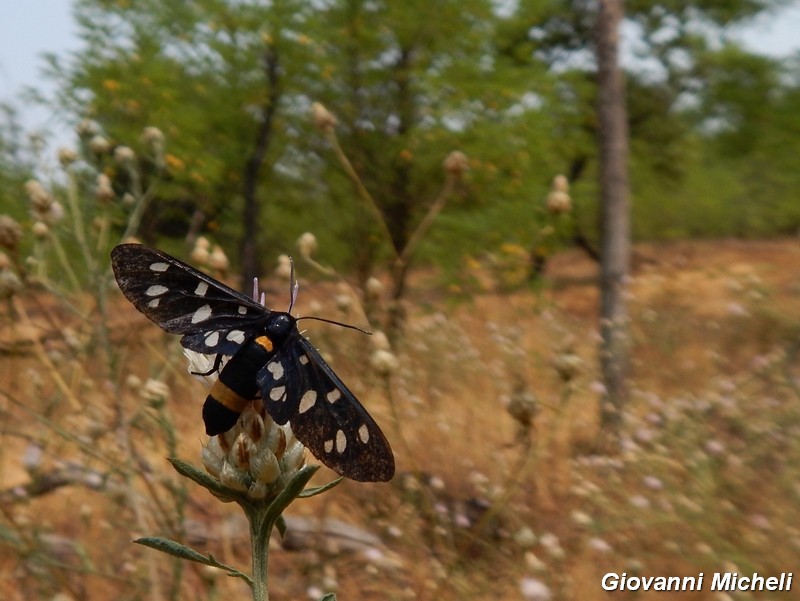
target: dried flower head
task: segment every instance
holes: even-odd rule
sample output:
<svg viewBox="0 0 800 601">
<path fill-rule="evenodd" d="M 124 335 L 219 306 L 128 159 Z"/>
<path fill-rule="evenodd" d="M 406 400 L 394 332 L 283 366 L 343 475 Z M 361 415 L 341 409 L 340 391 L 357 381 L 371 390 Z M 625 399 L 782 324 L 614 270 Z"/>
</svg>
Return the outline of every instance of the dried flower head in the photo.
<svg viewBox="0 0 800 601">
<path fill-rule="evenodd" d="M 0 299 L 9 299 L 22 289 L 22 282 L 18 276 L 10 269 L 0 269 Z"/>
<path fill-rule="evenodd" d="M 370 358 L 370 363 L 376 373 L 382 376 L 386 376 L 390 375 L 398 369 L 399 363 L 396 356 L 390 350 L 377 349 L 372 354 Z"/>
<path fill-rule="evenodd" d="M 76 151 L 70 148 L 63 147 L 58 149 L 57 154 L 58 161 L 65 169 L 78 160 L 78 156 Z"/>
<path fill-rule="evenodd" d="M 170 395 L 170 389 L 166 383 L 151 378 L 146 381 L 139 394 L 146 401 L 153 406 L 157 406 L 162 404 L 168 400 Z"/>
<path fill-rule="evenodd" d="M 317 240 L 314 234 L 310 232 L 304 232 L 297 240 L 297 245 L 300 255 L 305 258 L 311 258 L 316 252 L 318 248 Z"/>
<path fill-rule="evenodd" d="M 136 154 L 130 147 L 124 146 L 117 146 L 114 150 L 113 156 L 115 161 L 119 164 L 123 166 L 131 166 L 134 162 L 136 158 Z"/>
<path fill-rule="evenodd" d="M 548 211 L 552 214 L 557 215 L 569 212 L 571 209 L 571 199 L 568 193 L 555 190 L 552 190 L 547 197 L 546 204 Z"/>
<path fill-rule="evenodd" d="M 569 182 L 566 176 L 562 174 L 559 174 L 554 177 L 551 187 L 552 191 L 557 191 L 567 193 L 569 192 Z"/>
<path fill-rule="evenodd" d="M 76 128 L 76 132 L 80 138 L 90 138 L 99 134 L 101 130 L 99 124 L 95 121 L 87 118 L 81 121 Z"/>
<path fill-rule="evenodd" d="M 457 178 L 462 176 L 469 168 L 469 161 L 466 155 L 460 151 L 452 151 L 446 158 L 443 164 L 447 173 Z"/>
<path fill-rule="evenodd" d="M 32 231 L 35 237 L 41 239 L 45 238 L 49 233 L 49 228 L 47 224 L 42 221 L 36 221 L 32 227 Z"/>
<path fill-rule="evenodd" d="M 366 295 L 371 299 L 376 301 L 380 299 L 383 294 L 385 288 L 383 282 L 377 278 L 373 276 L 366 281 L 365 288 Z"/>
<path fill-rule="evenodd" d="M 54 201 L 53 197 L 38 180 L 32 179 L 26 182 L 24 186 L 27 194 L 31 202 L 32 211 L 36 214 L 43 214 L 49 211 Z"/>
<path fill-rule="evenodd" d="M 559 215 L 571 211 L 571 198 L 569 194 L 569 183 L 567 179 L 564 175 L 557 175 L 553 180 L 550 191 L 546 199 L 546 206 L 548 211 L 554 215 Z"/>
<path fill-rule="evenodd" d="M 89 140 L 88 145 L 89 150 L 94 153 L 98 155 L 107 153 L 110 149 L 111 145 L 108 139 L 103 136 L 98 134 L 94 136 Z"/>
<path fill-rule="evenodd" d="M 143 129 L 141 138 L 143 143 L 153 149 L 163 148 L 165 137 L 162 131 L 158 127 L 152 126 L 148 126 Z"/>
<path fill-rule="evenodd" d="M 230 265 L 229 260 L 223 250 L 219 245 L 215 245 L 208 258 L 208 264 L 211 268 L 224 273 L 229 269 Z"/>
<path fill-rule="evenodd" d="M 23 234 L 22 228 L 15 219 L 8 215 L 0 215 L 0 246 L 12 251 L 16 250 Z"/>
<path fill-rule="evenodd" d="M 292 269 L 291 258 L 287 255 L 280 255 L 278 258 L 278 264 L 275 270 L 275 274 L 279 277 L 287 280 L 291 278 Z"/>
<path fill-rule="evenodd" d="M 96 179 L 95 198 L 102 203 L 107 203 L 113 200 L 116 196 L 110 179 L 105 173 L 99 173 Z"/>
<path fill-rule="evenodd" d="M 312 105 L 312 119 L 315 126 L 320 130 L 326 133 L 332 131 L 337 124 L 337 119 L 324 105 L 318 102 L 314 102 Z"/>
</svg>

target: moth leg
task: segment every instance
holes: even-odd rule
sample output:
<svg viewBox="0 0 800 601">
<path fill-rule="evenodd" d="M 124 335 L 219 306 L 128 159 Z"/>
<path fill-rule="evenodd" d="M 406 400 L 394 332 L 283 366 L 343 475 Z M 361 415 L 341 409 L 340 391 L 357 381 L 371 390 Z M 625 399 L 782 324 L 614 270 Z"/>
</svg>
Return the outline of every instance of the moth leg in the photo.
<svg viewBox="0 0 800 601">
<path fill-rule="evenodd" d="M 210 370 L 206 372 L 193 372 L 195 371 L 189 372 L 193 375 L 204 376 L 202 377 L 208 376 L 218 371 L 221 364 L 222 359 L 223 355 L 221 354 L 216 354 L 214 364 Z"/>
</svg>

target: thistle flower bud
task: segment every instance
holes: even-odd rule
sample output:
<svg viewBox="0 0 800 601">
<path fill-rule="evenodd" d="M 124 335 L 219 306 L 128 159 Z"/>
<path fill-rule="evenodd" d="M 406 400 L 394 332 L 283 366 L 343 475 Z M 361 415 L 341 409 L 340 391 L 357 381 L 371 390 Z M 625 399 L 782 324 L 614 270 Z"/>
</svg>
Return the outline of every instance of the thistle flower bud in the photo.
<svg viewBox="0 0 800 601">
<path fill-rule="evenodd" d="M 275 270 L 275 274 L 280 278 L 288 280 L 291 276 L 292 271 L 291 262 L 291 258 L 287 255 L 280 255 L 278 258 L 278 264 Z"/>
<path fill-rule="evenodd" d="M 370 358 L 370 364 L 377 373 L 382 376 L 387 376 L 396 371 L 399 366 L 399 363 L 396 357 L 391 351 L 378 349 L 379 350 L 374 351 Z"/>
<path fill-rule="evenodd" d="M 313 254 L 317 251 L 318 245 L 317 240 L 314 234 L 310 232 L 304 232 L 297 240 L 297 245 L 300 255 L 305 258 L 311 258 Z"/>
<path fill-rule="evenodd" d="M 60 164 L 65 168 L 69 167 L 72 164 L 77 161 L 78 157 L 77 153 L 74 149 L 68 148 L 63 147 L 58 149 L 57 153 L 57 157 Z"/>
<path fill-rule="evenodd" d="M 337 119 L 324 105 L 318 102 L 314 102 L 312 105 L 312 119 L 315 126 L 320 130 L 327 133 L 333 130 L 337 124 Z"/>
<path fill-rule="evenodd" d="M 569 192 L 569 182 L 566 176 L 559 174 L 554 177 L 551 187 L 552 190 L 555 191 L 567 193 Z"/>
<path fill-rule="evenodd" d="M 124 146 L 117 146 L 114 150 L 113 156 L 115 161 L 119 164 L 123 166 L 129 166 L 133 164 L 136 158 L 136 154 L 130 147 Z"/>
<path fill-rule="evenodd" d="M 569 183 L 567 177 L 560 174 L 555 176 L 552 182 L 550 191 L 547 197 L 546 202 L 547 209 L 551 214 L 558 215 L 571 211 L 571 198 L 569 194 Z"/>
<path fill-rule="evenodd" d="M 99 124 L 95 121 L 90 119 L 83 119 L 76 128 L 76 132 L 80 138 L 90 138 L 99 134 L 100 132 L 100 128 Z"/>
<path fill-rule="evenodd" d="M 146 381 L 139 394 L 145 401 L 154 406 L 158 406 L 164 403 L 170 396 L 170 389 L 165 383 L 151 378 Z"/>
<path fill-rule="evenodd" d="M 31 202 L 31 207 L 33 212 L 39 214 L 47 213 L 50 209 L 54 201 L 53 197 L 38 180 L 32 179 L 26 182 L 24 186 L 26 192 Z"/>
<path fill-rule="evenodd" d="M 305 460 L 304 448 L 294 437 L 289 426 L 278 426 L 263 410 L 263 405 L 258 401 L 247 406 L 233 429 L 222 435 L 211 437 L 201 451 L 201 459 L 208 473 L 217 478 L 225 486 L 246 494 L 252 499 L 265 499 L 277 495 L 296 472 L 303 467 Z M 226 442 L 232 439 L 232 445 Z"/>
<path fill-rule="evenodd" d="M 583 365 L 583 361 L 578 355 L 571 351 L 566 351 L 556 356 L 553 362 L 553 366 L 561 379 L 565 382 L 571 381 L 581 370 Z"/>
<path fill-rule="evenodd" d="M 191 252 L 190 257 L 194 263 L 202 265 L 206 265 L 209 261 L 210 257 L 210 253 L 207 246 L 202 246 L 198 243 L 200 239 L 207 241 L 203 238 L 199 238 Z"/>
<path fill-rule="evenodd" d="M 23 288 L 21 279 L 14 272 L 9 269 L 2 269 L 0 272 L 0 299 L 6 300 L 12 297 Z"/>
<path fill-rule="evenodd" d="M 41 239 L 45 238 L 49 232 L 49 228 L 47 224 L 41 221 L 36 221 L 32 227 L 32 231 L 35 237 Z"/>
<path fill-rule="evenodd" d="M 102 203 L 107 203 L 113 200 L 116 195 L 113 189 L 110 178 L 105 173 L 99 173 L 96 179 L 95 198 Z"/>
<path fill-rule="evenodd" d="M 456 178 L 461 177 L 469 168 L 469 161 L 466 155 L 460 151 L 452 151 L 446 158 L 443 164 L 446 172 Z"/>
<path fill-rule="evenodd" d="M 554 190 L 547 195 L 546 205 L 548 210 L 551 214 L 557 215 L 569 212 L 571 209 L 571 199 L 568 193 Z"/>
<path fill-rule="evenodd" d="M 111 145 L 107 138 L 101 135 L 95 135 L 89 140 L 88 145 L 89 149 L 94 153 L 99 155 L 109 152 Z"/>
<path fill-rule="evenodd" d="M 22 229 L 18 222 L 9 215 L 0 215 L 0 246 L 12 251 L 15 251 L 23 235 Z"/>
<path fill-rule="evenodd" d="M 152 126 L 148 126 L 143 129 L 141 138 L 142 142 L 153 149 L 163 148 L 165 137 L 162 131 L 158 127 Z"/>
<path fill-rule="evenodd" d="M 219 245 L 215 245 L 213 250 L 208 257 L 208 264 L 211 268 L 221 272 L 226 272 L 229 268 L 230 264 L 229 260 L 223 250 Z"/>
<path fill-rule="evenodd" d="M 378 278 L 374 277 L 370 277 L 367 281 L 365 285 L 365 291 L 367 296 L 371 299 L 376 301 L 380 299 L 383 294 L 384 290 L 384 284 Z"/>
</svg>

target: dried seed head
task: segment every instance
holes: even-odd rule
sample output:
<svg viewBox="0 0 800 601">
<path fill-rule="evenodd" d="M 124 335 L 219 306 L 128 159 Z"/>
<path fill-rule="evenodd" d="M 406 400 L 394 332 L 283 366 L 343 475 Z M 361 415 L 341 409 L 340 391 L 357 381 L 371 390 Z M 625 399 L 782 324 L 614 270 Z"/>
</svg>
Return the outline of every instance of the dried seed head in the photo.
<svg viewBox="0 0 800 601">
<path fill-rule="evenodd" d="M 16 250 L 23 234 L 22 228 L 17 221 L 8 215 L 0 215 L 0 246 L 12 251 Z"/>
<path fill-rule="evenodd" d="M 554 177 L 551 187 L 552 190 L 555 191 L 567 193 L 569 192 L 569 182 L 566 176 L 559 174 Z"/>
<path fill-rule="evenodd" d="M 58 161 L 65 169 L 78 160 L 78 156 L 76 151 L 70 148 L 63 147 L 58 149 L 57 154 Z"/>
<path fill-rule="evenodd" d="M 365 291 L 368 297 L 376 301 L 380 299 L 383 294 L 384 290 L 384 285 L 382 281 L 375 277 L 370 277 L 367 281 L 365 285 Z"/>
<path fill-rule="evenodd" d="M 99 124 L 95 121 L 90 119 L 83 119 L 76 128 L 76 132 L 80 138 L 90 138 L 100 133 L 100 128 Z"/>
<path fill-rule="evenodd" d="M 110 178 L 105 174 L 101 172 L 96 179 L 95 198 L 102 203 L 107 203 L 113 200 L 116 195 L 113 189 Z"/>
<path fill-rule="evenodd" d="M 135 162 L 136 156 L 135 152 L 130 147 L 124 146 L 117 146 L 114 150 L 114 160 L 119 164 L 123 166 L 130 166 Z"/>
<path fill-rule="evenodd" d="M 208 257 L 208 264 L 211 268 L 221 272 L 226 272 L 229 268 L 230 264 L 229 260 L 223 250 L 219 245 L 215 245 L 213 250 Z"/>
<path fill-rule="evenodd" d="M 287 255 L 280 255 L 278 258 L 278 264 L 275 270 L 275 274 L 280 278 L 288 280 L 291 276 L 292 271 L 291 262 L 291 258 Z"/>
<path fill-rule="evenodd" d="M 396 356 L 391 352 L 387 350 L 382 350 L 380 349 L 373 352 L 370 358 L 370 362 L 373 368 L 379 375 L 384 376 L 390 375 L 398 369 L 399 363 Z"/>
<path fill-rule="evenodd" d="M 312 119 L 315 126 L 320 130 L 326 133 L 333 131 L 333 130 L 337 124 L 337 119 L 324 105 L 318 102 L 314 102 L 312 105 Z"/>
<path fill-rule="evenodd" d="M 446 158 L 443 164 L 447 173 L 457 178 L 462 176 L 469 168 L 469 161 L 466 155 L 460 151 L 452 151 Z"/>
<path fill-rule="evenodd" d="M 567 177 L 560 174 L 555 176 L 552 182 L 550 191 L 546 199 L 546 206 L 549 212 L 554 215 L 559 215 L 571 211 L 571 198 L 569 194 L 569 183 Z"/>
<path fill-rule="evenodd" d="M 98 155 L 104 154 L 110 151 L 111 145 L 108 139 L 101 135 L 95 135 L 89 140 L 88 145 L 89 149 L 94 153 Z"/>
<path fill-rule="evenodd" d="M 25 183 L 25 190 L 31 202 L 31 206 L 34 213 L 41 214 L 47 213 L 50 209 L 54 201 L 53 197 L 38 180 L 32 179 Z"/>
<path fill-rule="evenodd" d="M 304 232 L 297 240 L 297 245 L 300 255 L 305 258 L 311 258 L 316 253 L 318 246 L 317 240 L 314 234 L 310 232 Z"/>
</svg>

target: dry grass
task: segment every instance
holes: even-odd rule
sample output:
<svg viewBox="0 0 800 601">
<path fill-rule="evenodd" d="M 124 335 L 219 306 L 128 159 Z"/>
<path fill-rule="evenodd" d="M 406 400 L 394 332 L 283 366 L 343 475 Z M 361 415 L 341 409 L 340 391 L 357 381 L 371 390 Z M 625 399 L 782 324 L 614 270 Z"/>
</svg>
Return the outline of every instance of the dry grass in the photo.
<svg viewBox="0 0 800 601">
<path fill-rule="evenodd" d="M 483 293 L 454 306 L 428 273 L 413 278 L 409 329 L 389 388 L 366 368 L 369 341 L 354 333 L 315 323 L 309 333 L 383 427 L 395 447 L 400 473 L 392 484 L 370 485 L 348 482 L 328 494 L 293 505 L 294 514 L 335 517 L 380 535 L 386 546 L 368 557 L 321 544 L 312 550 L 272 552 L 271 586 L 274 599 L 305 598 L 308 591 L 336 589 L 340 599 L 520 599 L 520 580 L 533 577 L 548 586 L 553 599 L 634 598 L 634 593 L 603 593 L 599 579 L 608 571 L 656 575 L 693 575 L 730 569 L 773 574 L 792 570 L 800 558 L 798 465 L 800 457 L 799 363 L 796 346 L 800 337 L 800 248 L 795 241 L 687 243 L 637 248 L 640 261 L 630 287 L 635 348 L 634 399 L 624 419 L 623 452 L 610 458 L 593 454 L 598 442 L 595 267 L 578 253 L 563 253 L 549 264 L 546 292 Z M 39 290 L 14 299 L 30 320 L 4 312 L 0 337 L 5 349 L 0 366 L 4 423 L 0 439 L 0 596 L 6 600 L 51 599 L 60 592 L 76 599 L 248 598 L 239 582 L 191 565 L 179 567 L 128 541 L 139 535 L 170 535 L 233 565 L 247 566 L 245 531 L 235 508 L 218 503 L 203 491 L 184 488 L 163 457 L 173 453 L 197 464 L 202 431 L 200 408 L 205 389 L 186 375 L 177 345 L 120 298 L 113 298 L 112 344 L 123 352 L 115 372 L 105 371 L 88 326 L 68 313 L 58 301 Z M 505 408 L 523 387 L 537 397 L 539 411 L 527 438 Z M 78 481 L 41 494 L 16 494 L 68 464 L 87 470 Z M 161 378 L 171 389 L 166 403 L 142 400 L 139 387 L 123 385 L 130 375 Z M 322 302 L 319 314 L 339 319 L 330 285 L 309 283 L 301 288 L 301 302 Z M 566 351 L 582 359 L 579 371 L 568 385 L 559 377 L 552 362 Z M 637 598 L 715 599 L 708 592 L 641 594 Z M 40 344 L 20 344 L 33 336 Z"/>
</svg>

